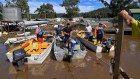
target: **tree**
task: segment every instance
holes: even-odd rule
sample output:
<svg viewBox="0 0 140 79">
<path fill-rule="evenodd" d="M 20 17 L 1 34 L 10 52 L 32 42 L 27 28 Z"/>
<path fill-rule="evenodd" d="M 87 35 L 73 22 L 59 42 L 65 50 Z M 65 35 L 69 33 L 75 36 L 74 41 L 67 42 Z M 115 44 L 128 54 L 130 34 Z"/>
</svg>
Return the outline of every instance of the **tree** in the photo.
<svg viewBox="0 0 140 79">
<path fill-rule="evenodd" d="M 60 4 L 63 8 L 64 6 L 67 14 L 68 19 L 69 18 L 72 18 L 78 16 L 79 16 L 80 9 L 78 7 L 78 3 L 81 1 L 77 0 L 64 0 L 62 4 Z"/>
<path fill-rule="evenodd" d="M 134 1 L 132 0 L 111 0 L 109 4 L 107 1 L 103 0 L 98 0 L 100 1 L 106 6 L 110 8 L 112 12 L 112 16 L 117 16 L 118 12 L 122 10 L 122 9 L 126 9 L 127 10 L 131 8 L 135 8 L 138 7 Z M 132 5 L 133 5 L 133 6 L 132 7 Z M 135 5 L 135 6 L 134 7 L 134 5 Z"/>
<path fill-rule="evenodd" d="M 81 13 L 81 17 L 82 16 L 85 18 L 98 18 L 99 15 L 101 19 L 102 18 L 107 18 L 108 17 L 108 13 L 111 11 L 107 8 L 102 8 L 88 12 L 84 13 Z"/>
<path fill-rule="evenodd" d="M 35 12 L 38 12 L 38 16 L 41 18 L 52 18 L 56 17 L 56 13 L 53 8 L 53 5 L 48 3 L 49 4 L 44 4 L 39 7 L 41 8 L 37 8 Z"/>
<path fill-rule="evenodd" d="M 22 8 L 22 13 L 23 13 L 27 16 L 25 17 L 29 19 L 29 11 L 28 0 L 17 0 L 16 5 L 17 3 L 17 6 Z"/>
</svg>

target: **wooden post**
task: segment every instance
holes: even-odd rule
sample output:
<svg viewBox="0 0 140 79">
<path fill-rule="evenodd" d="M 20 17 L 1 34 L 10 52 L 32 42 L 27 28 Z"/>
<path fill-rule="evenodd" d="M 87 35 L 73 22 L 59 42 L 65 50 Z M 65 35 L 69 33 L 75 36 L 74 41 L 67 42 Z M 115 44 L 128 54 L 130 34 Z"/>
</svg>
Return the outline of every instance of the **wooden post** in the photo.
<svg viewBox="0 0 140 79">
<path fill-rule="evenodd" d="M 118 20 L 119 18 L 118 25 L 119 27 L 119 31 L 116 36 L 116 43 L 115 56 L 114 58 L 115 62 L 114 70 L 113 75 L 113 79 L 119 79 L 120 71 L 119 69 L 120 65 L 120 57 L 122 49 L 122 44 L 124 33 L 123 20 L 122 16 L 119 15 Z"/>
</svg>

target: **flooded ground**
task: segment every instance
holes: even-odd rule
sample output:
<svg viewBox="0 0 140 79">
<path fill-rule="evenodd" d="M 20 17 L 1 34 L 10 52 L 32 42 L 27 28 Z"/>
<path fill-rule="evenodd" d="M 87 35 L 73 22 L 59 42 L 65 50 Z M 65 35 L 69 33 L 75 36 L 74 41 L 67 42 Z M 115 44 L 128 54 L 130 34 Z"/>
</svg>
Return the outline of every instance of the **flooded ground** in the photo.
<svg viewBox="0 0 140 79">
<path fill-rule="evenodd" d="M 59 62 L 52 59 L 52 55 L 50 53 L 50 56 L 40 65 L 25 65 L 24 69 L 21 71 L 16 71 L 15 67 L 10 63 L 8 62 L 5 53 L 7 52 L 6 50 L 6 46 L 5 48 L 1 42 L 0 45 L 0 79 L 112 79 L 112 77 L 109 73 L 109 66 L 105 63 L 101 61 L 101 62 L 99 65 L 96 60 L 95 53 L 90 51 L 89 50 L 84 60 L 78 60 L 71 62 L 73 63 L 63 62 Z M 140 62 L 139 64 L 140 58 L 140 48 L 139 50 L 140 44 L 140 38 L 135 38 L 130 36 L 126 36 L 124 37 L 123 50 L 121 56 L 121 65 L 122 67 L 126 72 L 129 76 L 135 79 L 140 79 L 140 75 L 139 77 L 140 71 Z M 108 54 L 103 53 L 103 61 L 108 62 L 109 60 Z M 13 47 L 12 45 L 11 47 Z"/>
</svg>

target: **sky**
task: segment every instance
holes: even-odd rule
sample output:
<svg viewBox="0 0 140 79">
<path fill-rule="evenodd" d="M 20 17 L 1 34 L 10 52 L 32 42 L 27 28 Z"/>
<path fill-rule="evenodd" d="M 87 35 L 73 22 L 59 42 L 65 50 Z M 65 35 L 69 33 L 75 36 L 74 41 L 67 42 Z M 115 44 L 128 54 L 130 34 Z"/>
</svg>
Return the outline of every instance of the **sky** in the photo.
<svg viewBox="0 0 140 79">
<path fill-rule="evenodd" d="M 28 4 L 30 8 L 30 13 L 34 13 L 35 10 L 41 6 L 39 5 L 42 5 L 44 3 L 48 3 L 52 4 L 54 9 L 56 13 L 66 13 L 65 8 L 60 6 L 59 4 L 60 4 L 64 1 L 62 0 L 29 0 L 28 3 Z M 79 6 L 80 12 L 87 12 L 98 9 L 99 8 L 106 7 L 100 2 L 98 1 L 100 0 L 80 0 L 80 3 L 78 4 Z M 0 3 L 1 1 L 4 5 L 5 4 L 5 0 L 0 0 Z M 111 0 L 105 0 L 109 2 Z"/>
</svg>

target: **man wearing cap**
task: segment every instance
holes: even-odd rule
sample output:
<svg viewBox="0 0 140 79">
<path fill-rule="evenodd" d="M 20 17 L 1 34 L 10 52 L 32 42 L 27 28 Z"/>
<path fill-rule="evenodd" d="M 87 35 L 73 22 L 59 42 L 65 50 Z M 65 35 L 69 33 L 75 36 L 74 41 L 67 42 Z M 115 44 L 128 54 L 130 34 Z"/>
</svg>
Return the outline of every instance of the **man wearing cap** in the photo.
<svg viewBox="0 0 140 79">
<path fill-rule="evenodd" d="M 101 23 L 99 23 L 99 25 L 95 27 L 95 32 L 94 30 L 95 34 L 94 32 L 96 39 L 97 37 L 97 42 L 98 44 L 102 43 L 104 35 L 104 31 L 103 28 L 104 30 L 107 26 L 105 24 Z"/>
</svg>

